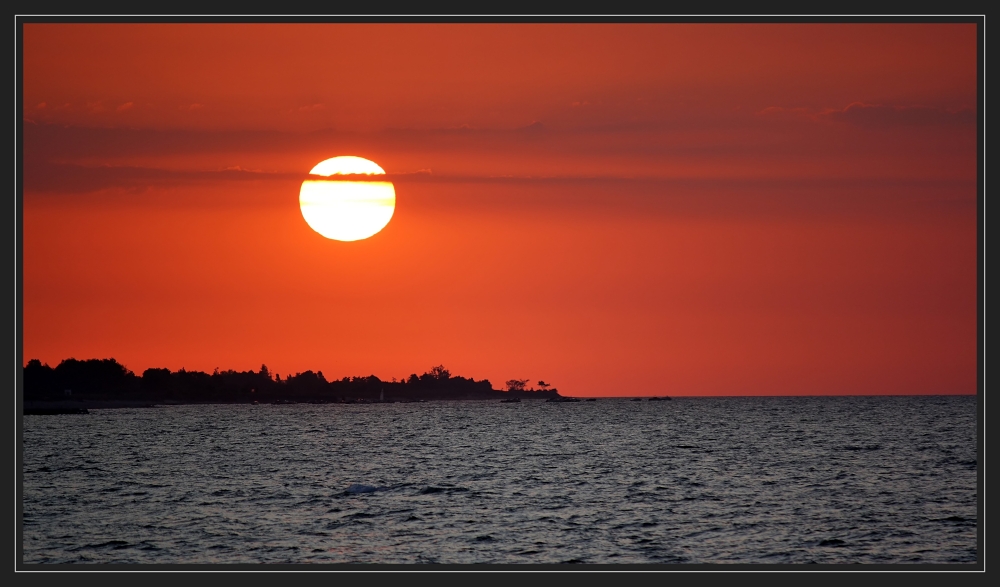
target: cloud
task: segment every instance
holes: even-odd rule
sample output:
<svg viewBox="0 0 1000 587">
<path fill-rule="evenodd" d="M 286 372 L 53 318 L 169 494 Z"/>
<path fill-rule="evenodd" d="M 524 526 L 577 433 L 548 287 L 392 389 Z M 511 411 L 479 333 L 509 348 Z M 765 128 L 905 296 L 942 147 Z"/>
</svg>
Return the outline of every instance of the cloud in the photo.
<svg viewBox="0 0 1000 587">
<path fill-rule="evenodd" d="M 525 126 L 515 129 L 516 131 L 521 132 L 527 132 L 534 133 L 544 131 L 546 128 L 544 124 L 536 120 Z"/>
<path fill-rule="evenodd" d="M 883 128 L 901 126 L 918 126 L 952 124 L 970 124 L 976 122 L 976 113 L 971 107 L 954 110 L 920 106 L 900 106 L 855 102 L 840 110 L 826 111 L 818 114 L 816 118 L 845 123 L 866 128 Z"/>
<path fill-rule="evenodd" d="M 238 165 L 215 170 L 176 170 L 124 165 L 83 165 L 24 161 L 24 186 L 26 192 L 47 193 L 87 193 L 107 189 L 131 189 L 156 185 L 161 186 L 210 182 L 255 181 L 272 181 L 298 183 L 305 180 L 316 181 L 388 181 L 395 182 L 432 181 L 457 182 L 481 181 L 487 178 L 463 177 L 436 178 L 429 169 L 378 175 L 353 175 L 324 177 L 298 173 L 289 173 L 247 169 Z"/>
<path fill-rule="evenodd" d="M 52 163 L 30 163 L 25 160 L 24 171 L 24 188 L 26 192 L 51 193 L 85 193 L 108 189 L 130 189 L 153 186 L 165 186 L 203 182 L 269 180 L 300 181 L 303 177 L 299 174 L 248 171 L 237 167 L 218 170 L 171 170 L 133 166 L 114 166 L 108 165 L 92 166 Z"/>
<path fill-rule="evenodd" d="M 776 106 L 772 106 L 763 109 L 755 113 L 756 117 L 773 119 L 784 118 L 789 118 L 810 119 L 814 117 L 815 113 L 805 108 L 788 108 Z"/>
<path fill-rule="evenodd" d="M 276 153 L 293 151 L 316 150 L 327 152 L 386 150 L 409 151 L 415 148 L 434 150 L 468 150 L 485 143 L 497 149 L 514 142 L 518 144 L 527 137 L 548 137 L 558 141 L 560 136 L 538 122 L 516 129 L 479 129 L 466 125 L 450 128 L 422 129 L 393 129 L 372 133 L 346 132 L 328 129 L 306 132 L 286 132 L 270 130 L 242 130 L 138 129 L 54 124 L 32 114 L 40 124 L 24 135 L 24 158 L 68 162 L 81 157 L 91 161 L 98 158 L 162 156 L 176 154 L 250 152 Z"/>
<path fill-rule="evenodd" d="M 967 172 L 968 158 L 928 132 L 901 151 L 890 133 L 877 133 L 855 143 L 827 140 L 855 123 L 822 118 L 818 110 L 802 113 L 804 109 L 773 107 L 757 117 L 746 115 L 735 120 L 744 124 L 716 132 L 677 132 L 670 128 L 617 128 L 582 131 L 532 125 L 521 129 L 400 129 L 366 133 L 323 130 L 305 133 L 256 130 L 167 130 L 64 126 L 46 122 L 40 111 L 24 113 L 39 124 L 26 123 L 23 128 L 22 159 L 26 168 L 25 187 L 28 191 L 78 192 L 144 183 L 229 180 L 212 169 L 241 164 L 242 168 L 228 171 L 261 181 L 281 179 L 299 183 L 314 162 L 333 155 L 351 153 L 370 157 L 388 167 L 387 181 L 417 183 L 489 182 L 496 183 L 628 180 L 647 178 L 675 178 L 829 177 L 831 173 L 856 177 L 954 178 Z M 276 176 L 248 171 L 247 167 L 287 172 Z M 940 127 L 962 133 L 975 132 L 972 126 Z M 793 116 L 772 126 L 771 116 Z M 190 172 L 164 170 L 186 164 Z M 434 174 L 413 171 L 433 167 Z M 845 107 L 838 112 L 856 113 Z M 97 168 L 102 163 L 115 168 Z"/>
<path fill-rule="evenodd" d="M 24 192 L 76 194 L 112 189 L 127 190 L 144 189 L 153 186 L 165 187 L 210 182 L 239 182 L 248 181 L 281 182 L 296 186 L 303 181 L 388 181 L 398 184 L 428 183 L 437 184 L 480 184 L 521 185 L 560 185 L 593 186 L 611 184 L 637 186 L 669 186 L 670 190 L 711 189 L 743 190 L 756 188 L 806 190 L 820 186 L 824 188 L 919 187 L 953 188 L 959 186 L 974 189 L 974 182 L 947 179 L 851 178 L 824 176 L 809 178 L 673 178 L 649 176 L 629 176 L 617 174 L 541 175 L 433 174 L 430 169 L 389 173 L 382 175 L 357 175 L 324 177 L 298 173 L 252 170 L 236 166 L 213 170 L 177 170 L 121 165 L 82 165 L 24 161 Z"/>
<path fill-rule="evenodd" d="M 134 106 L 134 102 L 126 102 L 117 107 L 116 111 L 118 112 L 122 112 L 130 109 Z"/>
<path fill-rule="evenodd" d="M 905 126 L 919 126 L 965 124 L 976 123 L 976 114 L 974 109 L 965 107 L 956 110 L 921 106 L 902 106 L 854 102 L 841 109 L 830 109 L 818 110 L 799 107 L 791 108 L 776 106 L 767 107 L 755 113 L 757 117 L 771 120 L 790 119 L 806 120 L 816 122 L 831 122 L 848 124 L 864 128 L 891 128 Z"/>
</svg>

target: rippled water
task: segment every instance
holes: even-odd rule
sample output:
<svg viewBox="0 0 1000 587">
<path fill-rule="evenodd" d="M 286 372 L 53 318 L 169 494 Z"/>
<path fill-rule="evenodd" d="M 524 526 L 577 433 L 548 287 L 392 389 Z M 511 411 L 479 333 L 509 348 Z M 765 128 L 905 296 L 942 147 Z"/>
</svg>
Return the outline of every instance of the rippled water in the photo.
<svg viewBox="0 0 1000 587">
<path fill-rule="evenodd" d="M 807 563 L 976 563 L 976 399 L 972 397 L 838 398 L 682 398 L 661 402 L 614 400 L 573 403 L 441 402 L 373 405 L 185 406 L 91 411 L 90 415 L 24 416 L 23 559 L 25 563 L 291 563 L 314 562 L 429 563 Z"/>
</svg>

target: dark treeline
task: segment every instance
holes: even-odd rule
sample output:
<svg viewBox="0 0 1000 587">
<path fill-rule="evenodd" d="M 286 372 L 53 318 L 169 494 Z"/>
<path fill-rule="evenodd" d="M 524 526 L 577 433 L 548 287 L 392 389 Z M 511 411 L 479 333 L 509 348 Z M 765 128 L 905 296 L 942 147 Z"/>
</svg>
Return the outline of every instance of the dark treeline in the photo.
<svg viewBox="0 0 1000 587">
<path fill-rule="evenodd" d="M 216 371 L 210 374 L 204 372 L 158 368 L 146 369 L 140 377 L 113 359 L 65 360 L 54 368 L 33 358 L 24 368 L 24 400 L 132 400 L 186 403 L 215 402 L 240 402 L 251 403 L 380 401 L 414 401 L 436 399 L 461 399 L 548 398 L 559 397 L 557 390 L 540 381 L 541 390 L 525 389 L 525 380 L 510 380 L 506 391 L 494 390 L 489 381 L 453 376 L 442 366 L 437 366 L 421 375 L 412 374 L 404 381 L 383 381 L 373 375 L 365 377 L 346 377 L 328 382 L 321 371 L 307 371 L 282 378 L 263 365 L 259 371 Z"/>
</svg>

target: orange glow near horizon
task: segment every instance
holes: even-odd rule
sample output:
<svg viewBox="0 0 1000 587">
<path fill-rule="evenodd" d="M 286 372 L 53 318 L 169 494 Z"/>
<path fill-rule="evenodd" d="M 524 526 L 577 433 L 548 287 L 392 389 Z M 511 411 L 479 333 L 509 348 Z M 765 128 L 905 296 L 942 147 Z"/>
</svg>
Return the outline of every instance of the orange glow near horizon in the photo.
<svg viewBox="0 0 1000 587">
<path fill-rule="evenodd" d="M 374 374 L 389 381 L 442 364 L 456 375 L 490 380 L 496 389 L 511 378 L 548 381 L 565 396 L 973 394 L 977 384 L 977 56 L 975 24 L 310 25 L 28 24 L 24 27 L 23 362 L 114 357 L 139 374 L 148 367 L 257 370 L 286 374 L 321 369 L 328 379 Z"/>
</svg>

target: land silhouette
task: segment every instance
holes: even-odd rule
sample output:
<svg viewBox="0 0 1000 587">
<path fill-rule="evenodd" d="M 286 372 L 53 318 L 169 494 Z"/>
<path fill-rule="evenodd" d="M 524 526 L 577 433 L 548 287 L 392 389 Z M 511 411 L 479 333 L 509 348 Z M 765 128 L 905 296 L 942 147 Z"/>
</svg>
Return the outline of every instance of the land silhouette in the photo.
<svg viewBox="0 0 1000 587">
<path fill-rule="evenodd" d="M 174 371 L 164 368 L 148 368 L 140 377 L 112 358 L 81 360 L 71 358 L 62 361 L 54 368 L 36 359 L 29 360 L 23 371 L 25 402 L 42 405 L 63 402 L 99 404 L 113 403 L 134 405 L 153 404 L 234 403 L 353 403 L 452 400 L 560 399 L 558 390 L 539 380 L 539 389 L 527 388 L 528 379 L 508 379 L 505 390 L 494 389 L 490 381 L 454 376 L 441 364 L 420 375 L 412 374 L 403 381 L 384 381 L 373 375 L 328 381 L 321 371 L 307 371 L 282 378 L 262 365 L 259 371 L 215 370 L 212 374 L 182 369 Z"/>
</svg>

